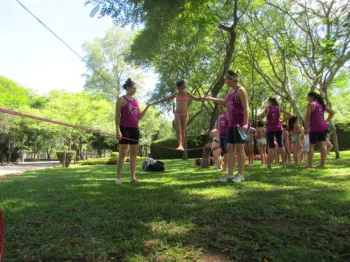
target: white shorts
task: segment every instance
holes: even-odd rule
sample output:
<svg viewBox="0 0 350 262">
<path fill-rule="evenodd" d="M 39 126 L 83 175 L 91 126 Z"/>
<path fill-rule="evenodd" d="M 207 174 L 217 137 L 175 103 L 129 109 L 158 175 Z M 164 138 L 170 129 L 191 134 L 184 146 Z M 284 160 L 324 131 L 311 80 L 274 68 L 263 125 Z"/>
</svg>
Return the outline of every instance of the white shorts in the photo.
<svg viewBox="0 0 350 262">
<path fill-rule="evenodd" d="M 267 143 L 267 142 L 265 138 L 261 139 L 257 139 L 257 142 L 262 145 L 266 145 Z"/>
</svg>

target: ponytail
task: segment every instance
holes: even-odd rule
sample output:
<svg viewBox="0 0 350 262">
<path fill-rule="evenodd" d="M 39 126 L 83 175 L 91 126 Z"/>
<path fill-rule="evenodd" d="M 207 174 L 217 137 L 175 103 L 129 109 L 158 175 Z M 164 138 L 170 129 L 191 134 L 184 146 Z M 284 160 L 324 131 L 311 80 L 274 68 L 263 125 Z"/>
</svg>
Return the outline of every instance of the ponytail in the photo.
<svg viewBox="0 0 350 262">
<path fill-rule="evenodd" d="M 326 106 L 323 98 L 321 95 L 314 92 L 309 92 L 308 95 L 310 98 L 311 96 L 313 100 L 318 102 L 318 103 L 322 105 L 322 106 L 324 110 Z"/>
</svg>

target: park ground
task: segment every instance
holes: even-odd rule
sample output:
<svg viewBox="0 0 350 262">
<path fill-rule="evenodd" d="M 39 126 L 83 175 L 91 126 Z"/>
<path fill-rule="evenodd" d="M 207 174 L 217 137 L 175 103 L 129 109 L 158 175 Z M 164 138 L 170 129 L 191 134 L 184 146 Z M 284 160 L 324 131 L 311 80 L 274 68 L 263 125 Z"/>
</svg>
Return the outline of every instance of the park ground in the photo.
<svg viewBox="0 0 350 262">
<path fill-rule="evenodd" d="M 140 172 L 142 166 L 138 165 L 138 177 L 142 183 L 134 184 L 129 182 L 129 167 L 125 168 L 121 185 L 115 185 L 115 166 L 73 166 L 69 169 L 57 168 L 27 172 L 19 176 L 7 176 L 0 179 L 0 203 L 5 219 L 6 244 L 4 261 L 202 261 L 350 261 L 350 152 L 342 152 L 341 159 L 328 161 L 328 168 L 307 170 L 302 167 L 289 166 L 286 170 L 275 166 L 270 170 L 258 165 L 247 168 L 246 181 L 240 184 L 221 184 L 216 181 L 223 174 L 208 168 L 204 170 L 194 165 L 194 160 L 165 160 L 166 172 L 161 173 Z"/>
</svg>

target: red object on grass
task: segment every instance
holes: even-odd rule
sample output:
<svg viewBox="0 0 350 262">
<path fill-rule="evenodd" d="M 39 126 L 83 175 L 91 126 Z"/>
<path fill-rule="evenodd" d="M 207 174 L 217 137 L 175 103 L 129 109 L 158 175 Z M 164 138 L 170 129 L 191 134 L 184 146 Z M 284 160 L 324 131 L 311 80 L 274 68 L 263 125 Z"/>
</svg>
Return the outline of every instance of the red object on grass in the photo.
<svg viewBox="0 0 350 262">
<path fill-rule="evenodd" d="M 3 254 L 4 248 L 5 243 L 4 242 L 5 239 L 4 234 L 4 221 L 3 216 L 0 208 L 0 262 L 2 261 Z"/>
</svg>

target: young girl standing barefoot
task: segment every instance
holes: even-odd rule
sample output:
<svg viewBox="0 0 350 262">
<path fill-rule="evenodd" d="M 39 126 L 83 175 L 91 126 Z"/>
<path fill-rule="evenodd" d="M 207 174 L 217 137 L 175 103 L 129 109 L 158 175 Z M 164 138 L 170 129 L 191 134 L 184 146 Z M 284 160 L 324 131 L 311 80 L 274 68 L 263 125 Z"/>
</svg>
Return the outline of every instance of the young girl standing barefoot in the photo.
<svg viewBox="0 0 350 262">
<path fill-rule="evenodd" d="M 267 164 L 267 152 L 266 154 L 267 149 L 266 130 L 262 121 L 258 121 L 256 130 L 255 135 L 258 145 L 258 147 L 261 159 L 261 164 Z"/>
<path fill-rule="evenodd" d="M 203 99 L 195 96 L 185 90 L 186 88 L 185 82 L 182 80 L 176 82 L 177 92 L 168 97 L 152 103 L 155 104 L 175 99 L 176 103 L 175 114 L 175 119 L 174 119 L 178 144 L 177 150 L 183 151 L 186 139 L 186 130 L 189 118 L 188 107 L 189 100 L 192 99 L 196 101 L 200 101 L 200 102 L 204 101 Z"/>
</svg>

